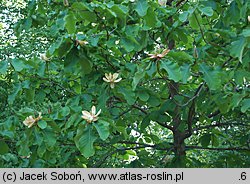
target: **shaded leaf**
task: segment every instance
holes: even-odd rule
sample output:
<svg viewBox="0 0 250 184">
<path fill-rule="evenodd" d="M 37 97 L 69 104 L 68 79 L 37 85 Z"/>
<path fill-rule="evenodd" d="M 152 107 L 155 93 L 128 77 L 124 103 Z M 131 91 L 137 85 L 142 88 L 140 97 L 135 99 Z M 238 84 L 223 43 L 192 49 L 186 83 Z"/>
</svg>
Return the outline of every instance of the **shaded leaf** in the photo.
<svg viewBox="0 0 250 184">
<path fill-rule="evenodd" d="M 67 30 L 68 34 L 72 34 L 75 33 L 76 29 L 76 18 L 74 14 L 72 13 L 68 14 L 65 18 L 65 26 Z"/>
<path fill-rule="evenodd" d="M 102 119 L 100 119 L 95 123 L 93 123 L 93 125 L 96 129 L 99 135 L 102 140 L 106 140 L 108 138 L 109 134 L 109 123 L 106 121 Z"/>
<path fill-rule="evenodd" d="M 219 88 L 220 86 L 220 81 L 221 81 L 217 71 L 214 71 L 204 63 L 203 63 L 201 64 L 200 65 L 200 70 L 203 74 L 204 75 L 204 79 L 208 85 L 210 89 L 211 90 L 215 90 Z"/>
<path fill-rule="evenodd" d="M 208 7 L 198 7 L 199 10 L 203 13 L 208 16 L 212 16 L 213 15 L 213 11 L 212 7 L 206 6 Z"/>
<path fill-rule="evenodd" d="M 230 50 L 230 54 L 235 57 L 238 57 L 240 62 L 242 62 L 242 57 L 245 46 L 246 45 L 245 38 L 240 38 L 240 39 L 233 42 L 232 42 Z"/>
<path fill-rule="evenodd" d="M 23 63 L 23 60 L 17 59 L 13 59 L 11 62 L 11 63 L 15 70 L 19 72 L 28 67 Z"/>
<path fill-rule="evenodd" d="M 205 148 L 209 146 L 211 139 L 211 135 L 210 134 L 206 134 L 204 135 L 200 138 L 200 142 L 203 148 L 204 146 Z"/>
<path fill-rule="evenodd" d="M 9 152 L 9 148 L 5 141 L 1 140 L 0 141 L 0 155 L 1 155 L 5 154 Z"/>
<path fill-rule="evenodd" d="M 137 72 L 136 71 L 134 78 L 133 76 L 132 86 L 132 90 L 135 90 L 137 85 L 141 79 L 145 76 L 145 71 L 141 68 L 139 68 Z"/>
<path fill-rule="evenodd" d="M 93 156 L 95 152 L 93 144 L 97 138 L 93 133 L 92 129 L 92 125 L 88 125 L 80 124 L 77 130 L 77 133 L 74 139 L 75 143 L 77 147 L 83 155 L 85 158 Z"/>
<path fill-rule="evenodd" d="M 0 62 L 0 74 L 6 74 L 8 67 L 8 61 L 7 60 L 3 60 L 1 61 Z"/>
<path fill-rule="evenodd" d="M 188 79 L 190 76 L 190 70 L 191 66 L 188 64 L 183 64 L 185 65 L 181 66 L 180 70 L 182 77 L 182 81 L 185 85 L 186 84 Z"/>
<path fill-rule="evenodd" d="M 149 8 L 147 0 L 138 0 L 136 4 L 135 11 L 136 9 L 136 11 L 139 15 L 140 16 L 142 17 L 146 15 L 148 8 Z"/>
<path fill-rule="evenodd" d="M 242 105 L 241 110 L 244 114 L 248 109 L 249 111 L 250 105 L 250 98 L 246 99 L 245 98 L 242 102 Z"/>
<path fill-rule="evenodd" d="M 168 74 L 169 79 L 171 79 L 175 81 L 176 82 L 180 81 L 182 76 L 181 77 L 180 69 L 177 63 L 175 63 L 169 60 L 161 60 L 160 67 L 161 65 L 161 69 L 164 69 Z"/>
<path fill-rule="evenodd" d="M 37 124 L 38 124 L 38 125 L 41 129 L 45 129 L 47 126 L 47 122 L 43 120 L 39 120 Z"/>
</svg>

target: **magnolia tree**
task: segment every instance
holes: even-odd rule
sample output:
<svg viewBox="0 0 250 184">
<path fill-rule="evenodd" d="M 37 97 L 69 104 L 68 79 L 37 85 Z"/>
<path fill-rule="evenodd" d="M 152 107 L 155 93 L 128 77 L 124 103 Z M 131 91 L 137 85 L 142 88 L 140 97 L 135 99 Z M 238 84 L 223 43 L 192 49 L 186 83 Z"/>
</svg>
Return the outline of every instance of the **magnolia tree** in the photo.
<svg viewBox="0 0 250 184">
<path fill-rule="evenodd" d="M 250 159 L 250 129 L 249 120 L 250 100 L 249 96 L 250 60 L 250 2 L 246 0 L 189 0 L 158 0 L 109 0 L 103 1 L 91 0 L 33 0 L 27 1 L 17 0 L 7 1 L 0 1 L 2 18 L 1 22 L 0 87 L 0 146 L 0 167 L 249 167 Z"/>
</svg>

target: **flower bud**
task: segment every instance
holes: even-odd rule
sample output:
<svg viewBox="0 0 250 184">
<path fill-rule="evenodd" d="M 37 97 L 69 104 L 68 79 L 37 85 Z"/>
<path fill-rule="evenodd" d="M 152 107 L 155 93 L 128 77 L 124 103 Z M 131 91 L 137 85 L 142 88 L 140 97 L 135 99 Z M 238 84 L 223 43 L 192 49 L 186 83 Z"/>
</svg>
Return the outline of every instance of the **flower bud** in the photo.
<svg viewBox="0 0 250 184">
<path fill-rule="evenodd" d="M 64 6 L 69 6 L 69 4 L 68 0 L 64 0 L 63 2 Z"/>
<path fill-rule="evenodd" d="M 158 2 L 161 6 L 165 6 L 167 1 L 168 0 L 158 0 Z"/>
</svg>

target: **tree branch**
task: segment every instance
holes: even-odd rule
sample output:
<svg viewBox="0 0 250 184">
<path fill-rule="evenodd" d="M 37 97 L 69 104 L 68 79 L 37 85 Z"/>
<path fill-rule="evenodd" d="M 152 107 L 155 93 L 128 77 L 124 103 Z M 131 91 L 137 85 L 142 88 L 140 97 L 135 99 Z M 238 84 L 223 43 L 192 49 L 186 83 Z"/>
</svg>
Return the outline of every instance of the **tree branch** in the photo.
<svg viewBox="0 0 250 184">
<path fill-rule="evenodd" d="M 177 105 L 182 107 L 186 106 L 191 102 L 195 100 L 199 95 L 201 91 L 204 84 L 205 83 L 201 83 L 197 89 L 193 97 L 188 100 L 185 104 L 179 104 L 176 102 Z"/>
<path fill-rule="evenodd" d="M 146 110 L 143 109 L 136 104 L 133 104 L 132 107 L 139 110 L 145 114 L 148 114 Z"/>
<path fill-rule="evenodd" d="M 185 136 L 185 138 L 187 138 L 191 136 L 193 132 L 192 129 L 193 120 L 195 116 L 195 100 L 199 95 L 201 91 L 204 84 L 205 83 L 201 83 L 197 89 L 194 95 L 186 104 L 187 104 L 192 101 L 191 107 L 189 108 L 188 117 L 187 123 L 188 127 L 188 132 Z"/>
<path fill-rule="evenodd" d="M 243 126 L 250 127 L 250 125 L 242 123 L 219 123 L 217 124 L 211 125 L 203 126 L 193 129 L 193 131 L 199 131 L 200 130 L 212 128 L 226 126 Z"/>
<path fill-rule="evenodd" d="M 210 118 L 217 116 L 219 113 L 220 115 L 220 110 L 218 110 L 208 115 L 207 117 Z"/>
<path fill-rule="evenodd" d="M 223 148 L 212 148 L 208 147 L 204 148 L 206 147 L 196 146 L 186 146 L 187 151 L 189 149 L 195 149 L 206 150 L 221 151 L 250 151 L 250 148 L 241 148 L 237 147 Z"/>
<path fill-rule="evenodd" d="M 156 121 L 158 124 L 172 131 L 174 131 L 174 127 L 171 126 L 166 124 L 167 123 L 161 123 L 157 121 Z"/>
</svg>

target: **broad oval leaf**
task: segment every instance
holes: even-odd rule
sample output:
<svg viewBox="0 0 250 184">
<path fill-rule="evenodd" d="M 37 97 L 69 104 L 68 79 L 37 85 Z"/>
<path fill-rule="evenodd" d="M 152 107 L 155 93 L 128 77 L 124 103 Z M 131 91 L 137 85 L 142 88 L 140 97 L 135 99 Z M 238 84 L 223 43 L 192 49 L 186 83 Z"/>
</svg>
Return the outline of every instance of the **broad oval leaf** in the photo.
<svg viewBox="0 0 250 184">
<path fill-rule="evenodd" d="M 164 69 L 168 74 L 169 79 L 174 80 L 176 82 L 180 81 L 181 79 L 181 74 L 180 69 L 177 63 L 173 62 L 169 60 L 164 60 L 166 59 L 162 60 L 161 59 L 160 65 L 161 69 Z"/>
<path fill-rule="evenodd" d="M 87 158 L 93 156 L 95 154 L 94 145 L 93 145 L 95 141 L 98 138 L 94 135 L 92 125 L 88 124 L 87 125 L 83 124 L 80 124 L 77 130 L 77 133 L 74 139 L 76 146 L 80 151 L 83 155 L 83 156 Z"/>
</svg>

